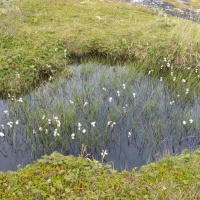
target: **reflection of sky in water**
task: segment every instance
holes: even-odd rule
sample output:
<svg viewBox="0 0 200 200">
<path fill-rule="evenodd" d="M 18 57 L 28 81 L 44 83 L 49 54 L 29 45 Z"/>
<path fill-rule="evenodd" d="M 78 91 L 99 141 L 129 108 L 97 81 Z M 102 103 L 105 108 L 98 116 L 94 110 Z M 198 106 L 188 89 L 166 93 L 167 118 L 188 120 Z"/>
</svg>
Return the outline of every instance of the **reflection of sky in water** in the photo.
<svg viewBox="0 0 200 200">
<path fill-rule="evenodd" d="M 30 117 L 28 121 L 32 121 L 31 128 L 38 129 L 38 124 L 31 118 L 33 114 L 39 118 L 37 111 L 43 109 L 46 116 L 59 115 L 60 109 L 65 110 L 72 109 L 74 114 L 73 117 L 74 126 L 70 126 L 65 122 L 61 121 L 61 133 L 67 133 L 62 136 L 62 140 L 71 148 L 63 153 L 76 155 L 80 154 L 81 144 L 83 143 L 88 146 L 88 152 L 97 159 L 101 159 L 100 156 L 102 150 L 107 148 L 108 154 L 105 158 L 106 161 L 113 161 L 115 169 L 118 169 L 138 167 L 161 156 L 163 152 L 168 151 L 172 153 L 180 153 L 183 148 L 192 148 L 198 145 L 198 134 L 200 130 L 199 120 L 200 116 L 200 105 L 197 96 L 192 99 L 191 103 L 186 102 L 184 98 L 177 98 L 173 97 L 173 89 L 168 88 L 164 83 L 151 77 L 133 73 L 132 77 L 126 75 L 129 74 L 126 68 L 96 67 L 92 65 L 91 69 L 95 69 L 92 73 L 87 69 L 75 66 L 70 69 L 75 73 L 69 80 L 64 80 L 60 78 L 53 84 L 47 83 L 45 87 L 41 87 L 36 93 L 31 96 L 24 97 L 24 101 L 27 101 Z M 18 129 L 18 143 L 21 150 L 16 157 L 8 147 L 12 142 L 7 143 L 1 141 L 1 149 L 7 157 L 0 156 L 0 170 L 6 169 L 14 169 L 15 163 L 21 162 L 24 157 L 28 158 L 28 149 L 24 147 L 25 139 L 19 132 L 27 132 L 26 126 L 26 118 L 23 114 L 23 108 L 20 109 L 21 115 L 19 121 L 23 121 L 24 125 Z M 36 143 L 40 157 L 46 153 L 51 153 L 43 149 L 40 143 Z M 79 121 L 87 131 L 84 135 L 78 129 L 77 124 Z M 0 100 L 1 112 L 6 109 L 6 103 Z M 65 148 L 60 144 L 62 146 L 56 146 L 53 150 L 61 151 Z M 70 135 L 73 131 L 76 135 L 75 140 L 70 140 Z M 107 121 L 117 122 L 113 127 L 107 125 Z M 0 124 L 4 123 L 4 113 L 0 118 Z M 194 124 L 189 124 L 189 118 L 194 118 Z M 96 121 L 96 128 L 92 127 L 90 122 Z M 183 126 L 182 121 L 187 120 L 187 126 Z M 168 104 L 171 100 L 176 100 L 173 105 Z M 110 97 L 112 97 L 112 101 L 108 102 Z M 131 132 L 131 136 L 127 137 L 129 132 Z M 70 104 L 71 99 L 75 104 Z M 133 97 L 133 93 L 136 93 L 136 97 Z M 85 101 L 89 104 L 84 106 Z M 53 136 L 49 139 L 55 140 Z M 125 90 L 122 84 L 126 85 Z M 39 96 L 40 101 L 36 100 Z M 106 91 L 101 89 L 105 87 Z M 78 140 L 79 136 L 83 138 Z M 27 158 L 24 163 L 28 162 Z M 7 150 L 2 150 L 2 147 Z"/>
</svg>

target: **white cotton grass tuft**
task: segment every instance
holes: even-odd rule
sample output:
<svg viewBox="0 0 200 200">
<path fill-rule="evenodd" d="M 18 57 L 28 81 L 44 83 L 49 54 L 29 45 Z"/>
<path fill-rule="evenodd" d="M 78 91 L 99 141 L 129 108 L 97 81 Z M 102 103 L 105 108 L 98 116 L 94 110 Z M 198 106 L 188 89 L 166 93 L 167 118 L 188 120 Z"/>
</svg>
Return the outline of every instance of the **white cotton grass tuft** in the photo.
<svg viewBox="0 0 200 200">
<path fill-rule="evenodd" d="M 84 106 L 88 105 L 88 102 L 85 102 L 83 106 L 86 107 Z"/>
<path fill-rule="evenodd" d="M 186 81 L 186 79 L 182 79 L 182 81 L 180 82 L 185 83 Z"/>
<path fill-rule="evenodd" d="M 57 131 L 57 129 L 55 129 L 54 132 L 54 137 L 60 136 L 60 135 Z"/>
<path fill-rule="evenodd" d="M 111 97 L 109 97 L 109 102 L 112 102 L 113 98 Z"/>
<path fill-rule="evenodd" d="M 84 129 L 83 128 L 82 133 L 86 133 L 86 129 Z"/>
<path fill-rule="evenodd" d="M 71 137 L 74 141 L 75 137 L 75 133 L 72 133 L 71 136 Z"/>
<path fill-rule="evenodd" d="M 189 119 L 189 122 L 192 124 L 194 120 L 193 119 Z"/>
<path fill-rule="evenodd" d="M 92 124 L 91 125 L 94 127 L 96 126 L 96 122 L 94 121 L 90 123 Z"/>
<path fill-rule="evenodd" d="M 184 124 L 182 125 L 186 125 L 187 122 L 185 121 L 181 122 Z"/>
<path fill-rule="evenodd" d="M 108 120 L 107 125 L 109 125 L 113 122 L 111 121 L 109 121 Z"/>
<path fill-rule="evenodd" d="M 4 137 L 5 136 L 3 132 L 0 132 L 0 137 Z"/>
<path fill-rule="evenodd" d="M 132 135 L 131 132 L 128 132 L 128 137 L 130 137 Z"/>
</svg>

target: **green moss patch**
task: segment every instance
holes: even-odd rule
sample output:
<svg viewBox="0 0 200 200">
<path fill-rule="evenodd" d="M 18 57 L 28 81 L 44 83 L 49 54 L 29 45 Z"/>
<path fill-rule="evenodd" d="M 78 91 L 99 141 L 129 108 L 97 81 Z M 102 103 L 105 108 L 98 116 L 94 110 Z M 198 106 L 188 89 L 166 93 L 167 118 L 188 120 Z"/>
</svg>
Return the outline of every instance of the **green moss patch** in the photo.
<svg viewBox="0 0 200 200">
<path fill-rule="evenodd" d="M 166 157 L 159 161 L 143 167 L 138 171 L 133 170 L 132 172 L 125 171 L 119 172 L 113 170 L 110 166 L 101 164 L 95 160 L 90 160 L 86 158 L 68 156 L 64 156 L 55 152 L 49 156 L 45 156 L 33 164 L 26 167 L 15 172 L 0 173 L 0 195 L 1 199 L 199 199 L 200 195 L 199 191 L 200 183 L 200 161 L 200 154 L 198 149 L 196 152 L 190 154 L 184 151 L 180 156 L 170 157 Z"/>
</svg>

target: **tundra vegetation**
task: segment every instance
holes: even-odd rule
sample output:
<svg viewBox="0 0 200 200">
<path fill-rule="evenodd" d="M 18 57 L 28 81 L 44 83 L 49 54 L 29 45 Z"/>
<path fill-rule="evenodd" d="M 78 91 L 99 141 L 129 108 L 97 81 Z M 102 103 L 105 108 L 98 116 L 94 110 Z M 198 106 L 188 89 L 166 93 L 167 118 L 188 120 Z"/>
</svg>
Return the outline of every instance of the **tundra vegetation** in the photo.
<svg viewBox="0 0 200 200">
<path fill-rule="evenodd" d="M 188 109 L 194 100 L 199 98 L 200 84 L 200 23 L 164 15 L 164 13 L 134 4 L 129 2 L 89 0 L 82 1 L 62 0 L 17 0 L 15 1 L 0 1 L 0 93 L 3 98 L 8 98 L 9 110 L 5 110 L 1 117 L 5 117 L 6 123 L 1 125 L 0 134 L 0 140 L 11 139 L 14 146 L 18 127 L 20 131 L 24 130 L 24 137 L 31 146 L 33 138 L 35 146 L 42 144 L 48 148 L 61 144 L 65 141 L 59 138 L 65 134 L 64 130 L 70 130 L 66 135 L 70 141 L 79 140 L 80 156 L 76 158 L 72 156 L 65 156 L 55 152 L 49 156 L 45 156 L 24 168 L 19 168 L 17 172 L 0 173 L 0 199 L 153 199 L 199 199 L 200 178 L 199 173 L 200 166 L 199 159 L 200 153 L 198 149 L 192 152 L 185 150 L 179 156 L 164 156 L 160 160 L 142 167 L 138 170 L 124 171 L 119 172 L 103 162 L 107 154 L 105 145 L 101 155 L 101 163 L 86 154 L 86 148 L 80 146 L 83 141 L 71 128 L 76 123 L 76 128 L 86 135 L 88 131 L 78 119 L 74 121 L 74 109 L 81 110 L 74 105 L 87 106 L 88 101 L 82 101 L 81 94 L 69 99 L 69 110 L 65 111 L 65 101 L 57 103 L 57 113 L 53 115 L 54 110 L 47 106 L 48 110 L 42 110 L 44 102 L 40 94 L 40 88 L 47 84 L 63 84 L 57 81 L 59 77 L 70 79 L 73 74 L 70 69 L 70 64 L 96 62 L 110 65 L 114 71 L 115 66 L 129 66 L 129 76 L 132 80 L 138 74 L 150 75 L 161 82 L 164 80 L 168 89 L 171 88 L 173 98 L 178 94 L 186 104 L 179 103 L 183 106 L 183 118 L 177 120 L 176 133 L 180 130 L 179 126 L 190 133 L 199 134 L 199 105 L 194 113 L 190 113 Z M 29 106 L 27 98 L 20 98 L 27 93 L 35 94 L 38 106 L 35 110 L 33 105 Z M 97 100 L 93 106 L 89 101 L 90 111 L 87 117 L 96 116 L 95 112 L 99 102 Z M 199 1 L 191 0 L 190 9 L 200 9 Z M 91 129 L 98 125 L 98 121 L 91 118 L 88 125 Z M 149 101 L 146 111 L 150 119 L 153 115 Z M 83 71 L 85 76 L 90 75 L 91 67 L 96 65 L 91 65 Z M 49 95 L 56 91 L 55 87 L 46 87 Z M 125 91 L 129 78 L 126 83 L 120 82 L 121 89 Z M 88 144 L 92 141 L 98 143 L 93 134 L 88 140 Z M 174 106 L 176 99 L 171 99 L 167 107 Z M 110 126 L 115 126 L 117 122 L 113 120 L 106 123 Z M 136 91 L 130 91 L 132 98 L 138 97 Z M 107 96 L 108 103 L 114 102 L 113 96 Z M 119 115 L 114 109 L 111 118 Z M 102 86 L 102 93 L 107 92 L 108 88 Z M 116 87 L 116 97 L 122 94 Z M 87 92 L 87 98 L 92 101 L 93 97 Z M 108 140 L 107 128 L 103 136 Z M 123 113 L 130 111 L 124 106 Z M 133 136 L 131 132 L 127 132 L 127 137 Z M 157 131 L 158 140 L 162 133 Z M 46 117 L 52 113 L 50 121 Z M 54 128 L 45 128 L 50 125 Z M 54 142 L 49 144 L 49 139 Z M 115 85 L 111 83 L 110 88 Z M 50 131 L 51 135 L 45 132 Z M 100 85 L 104 83 L 102 79 Z M 47 122 L 43 123 L 44 118 Z M 52 151 L 43 151 L 48 153 Z"/>
</svg>

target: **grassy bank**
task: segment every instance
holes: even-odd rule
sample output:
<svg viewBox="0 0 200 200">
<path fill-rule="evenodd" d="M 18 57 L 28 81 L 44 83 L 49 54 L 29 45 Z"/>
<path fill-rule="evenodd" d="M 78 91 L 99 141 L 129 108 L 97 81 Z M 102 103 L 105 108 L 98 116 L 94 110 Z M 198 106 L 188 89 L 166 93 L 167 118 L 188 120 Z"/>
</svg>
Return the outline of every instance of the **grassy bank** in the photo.
<svg viewBox="0 0 200 200">
<path fill-rule="evenodd" d="M 18 0 L 12 3 L 0 4 L 0 21 L 1 25 L 0 32 L 0 93 L 5 96 L 9 93 L 19 93 L 28 91 L 42 82 L 43 80 L 55 75 L 59 72 L 67 73 L 68 64 L 84 58 L 89 59 L 99 58 L 111 62 L 138 62 L 140 66 L 160 67 L 159 65 L 165 57 L 178 68 L 188 67 L 199 68 L 199 60 L 200 50 L 199 46 L 200 36 L 200 24 L 195 23 L 185 20 L 159 15 L 150 9 L 144 8 L 134 4 L 114 1 L 101 1 L 97 0 L 89 1 L 38 0 L 32 1 L 22 0 Z"/>
<path fill-rule="evenodd" d="M 50 199 L 54 200 L 59 199 L 174 199 L 172 200 L 181 199 L 199 199 L 200 195 L 199 191 L 200 183 L 199 171 L 200 167 L 200 153 L 199 150 L 190 154 L 186 152 L 179 156 L 173 157 L 167 157 L 156 163 L 153 163 L 142 168 L 136 172 L 133 168 L 132 172 L 123 171 L 121 173 L 111 169 L 112 168 L 106 165 L 103 166 L 95 160 L 91 161 L 86 158 L 75 158 L 71 156 L 66 157 L 54 152 L 51 156 L 46 156 L 39 160 L 34 164 L 30 165 L 23 169 L 19 169 L 18 172 L 9 172 L 5 174 L 1 173 L 0 176 L 0 195 L 1 199 Z"/>
</svg>

